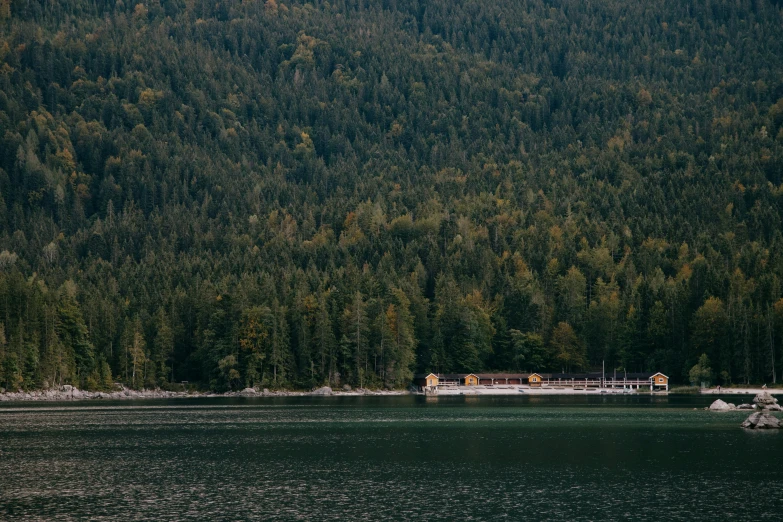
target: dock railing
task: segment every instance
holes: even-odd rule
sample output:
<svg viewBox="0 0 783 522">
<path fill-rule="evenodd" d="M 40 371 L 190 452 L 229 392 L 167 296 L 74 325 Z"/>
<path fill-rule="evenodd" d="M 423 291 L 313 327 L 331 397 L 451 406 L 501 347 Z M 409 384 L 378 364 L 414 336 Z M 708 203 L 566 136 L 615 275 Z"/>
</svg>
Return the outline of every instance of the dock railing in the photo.
<svg viewBox="0 0 783 522">
<path fill-rule="evenodd" d="M 544 379 L 541 383 L 543 387 L 590 387 L 601 388 L 601 379 Z"/>
<path fill-rule="evenodd" d="M 642 386 L 652 386 L 653 382 L 649 379 L 605 379 L 603 387 L 607 388 L 626 387 L 636 387 L 637 389 Z"/>
<path fill-rule="evenodd" d="M 652 382 L 648 379 L 559 379 L 549 378 L 542 381 L 541 385 L 544 387 L 572 387 L 614 388 L 619 387 L 638 388 L 642 386 L 651 386 Z"/>
</svg>

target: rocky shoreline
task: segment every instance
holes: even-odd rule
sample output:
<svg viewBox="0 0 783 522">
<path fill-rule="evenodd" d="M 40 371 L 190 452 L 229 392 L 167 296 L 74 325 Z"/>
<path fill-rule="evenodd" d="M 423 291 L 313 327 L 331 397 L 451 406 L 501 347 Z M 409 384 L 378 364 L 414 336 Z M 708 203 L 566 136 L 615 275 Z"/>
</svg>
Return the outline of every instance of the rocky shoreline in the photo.
<svg viewBox="0 0 783 522">
<path fill-rule="evenodd" d="M 783 423 L 776 417 L 772 415 L 772 412 L 782 412 L 783 408 L 778 404 L 778 400 L 765 391 L 757 395 L 753 400 L 753 404 L 741 404 L 737 406 L 719 399 L 715 401 L 706 409 L 710 411 L 725 412 L 729 411 L 748 410 L 754 411 L 741 425 L 742 428 L 749 429 L 779 429 L 783 428 Z"/>
<path fill-rule="evenodd" d="M 289 391 L 285 390 L 271 391 L 267 389 L 259 390 L 252 388 L 247 388 L 241 391 L 221 393 L 205 392 L 181 392 L 161 390 L 136 390 L 124 388 L 111 392 L 96 392 L 84 391 L 69 385 L 65 385 L 58 389 L 54 389 L 31 391 L 4 392 L 0 393 L 0 402 L 37 401 L 49 401 L 112 400 L 169 399 L 180 398 L 184 399 L 226 397 L 278 397 L 301 396 L 380 396 L 407 395 L 411 392 L 396 390 L 372 390 L 360 388 L 355 390 L 347 387 L 340 391 L 335 391 L 328 387 L 324 387 L 309 391 Z"/>
</svg>

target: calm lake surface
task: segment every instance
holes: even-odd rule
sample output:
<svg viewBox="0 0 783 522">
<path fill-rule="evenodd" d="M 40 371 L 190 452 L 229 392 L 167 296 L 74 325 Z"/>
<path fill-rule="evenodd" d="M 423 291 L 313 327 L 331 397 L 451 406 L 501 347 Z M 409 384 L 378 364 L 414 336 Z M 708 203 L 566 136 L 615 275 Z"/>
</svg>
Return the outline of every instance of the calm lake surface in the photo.
<svg viewBox="0 0 783 522">
<path fill-rule="evenodd" d="M 717 396 L 637 396 L 609 397 L 358 397 L 227 399 L 122 402 L 28 403 L 0 406 L 0 520 L 257 520 L 547 519 L 580 520 L 603 519 L 664 520 L 783 519 L 783 432 L 749 432 L 738 427 L 747 412 L 712 413 L 692 410 L 710 404 Z"/>
</svg>

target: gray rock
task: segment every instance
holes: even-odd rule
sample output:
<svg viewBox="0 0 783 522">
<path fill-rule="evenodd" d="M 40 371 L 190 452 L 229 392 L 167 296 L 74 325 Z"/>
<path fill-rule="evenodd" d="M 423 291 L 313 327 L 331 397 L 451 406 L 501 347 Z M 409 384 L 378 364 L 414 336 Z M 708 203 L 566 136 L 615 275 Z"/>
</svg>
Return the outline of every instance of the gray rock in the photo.
<svg viewBox="0 0 783 522">
<path fill-rule="evenodd" d="M 255 389 L 253 388 L 248 388 L 250 387 L 243 389 L 240 393 L 241 395 L 252 396 L 256 395 L 257 393 Z"/>
<path fill-rule="evenodd" d="M 327 386 L 324 386 L 313 391 L 311 395 L 320 395 L 318 396 L 332 395 L 333 392 L 331 388 Z"/>
<path fill-rule="evenodd" d="M 79 390 L 77 388 L 73 388 L 71 392 L 73 398 L 83 398 L 83 393 Z"/>
<path fill-rule="evenodd" d="M 759 407 L 765 407 L 769 405 L 777 404 L 778 400 L 772 396 L 769 392 L 765 391 L 761 393 L 757 394 L 753 401 L 754 403 L 759 405 Z"/>
<path fill-rule="evenodd" d="M 764 408 L 765 411 L 783 411 L 783 407 L 782 407 L 778 404 L 766 404 Z"/>
<path fill-rule="evenodd" d="M 352 389 L 350 385 L 346 384 L 341 388 L 346 392 L 350 392 Z"/>
<path fill-rule="evenodd" d="M 737 406 L 736 409 L 741 410 L 752 410 L 756 408 L 756 406 L 752 404 L 741 404 Z"/>
<path fill-rule="evenodd" d="M 64 385 L 61 387 L 61 391 L 68 393 L 69 392 L 73 389 L 73 386 L 69 385 Z"/>
<path fill-rule="evenodd" d="M 783 427 L 780 420 L 770 414 L 761 412 L 757 412 L 750 415 L 740 426 L 747 429 L 779 429 Z"/>
<path fill-rule="evenodd" d="M 728 404 L 722 400 L 718 399 L 711 404 L 709 408 L 710 411 L 729 411 L 733 408 Z"/>
</svg>

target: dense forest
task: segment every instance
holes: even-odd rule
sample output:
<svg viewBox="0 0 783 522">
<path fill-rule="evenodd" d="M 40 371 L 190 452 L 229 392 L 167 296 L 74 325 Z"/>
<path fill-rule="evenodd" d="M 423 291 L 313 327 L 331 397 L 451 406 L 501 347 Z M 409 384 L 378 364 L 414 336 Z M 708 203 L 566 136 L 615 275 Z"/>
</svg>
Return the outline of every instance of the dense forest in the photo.
<svg viewBox="0 0 783 522">
<path fill-rule="evenodd" d="M 219 391 L 244 387 L 305 388 L 321 385 L 405 388 L 418 371 L 571 370 L 598 368 L 664 372 L 683 384 L 702 353 L 709 359 L 713 381 L 722 384 L 777 381 L 783 368 L 783 6 L 769 0 L 430 0 L 219 0 L 0 0 L 0 388 L 43 388 L 68 383 L 97 390 L 119 382 L 136 387 L 168 386 L 183 381 Z"/>
</svg>

